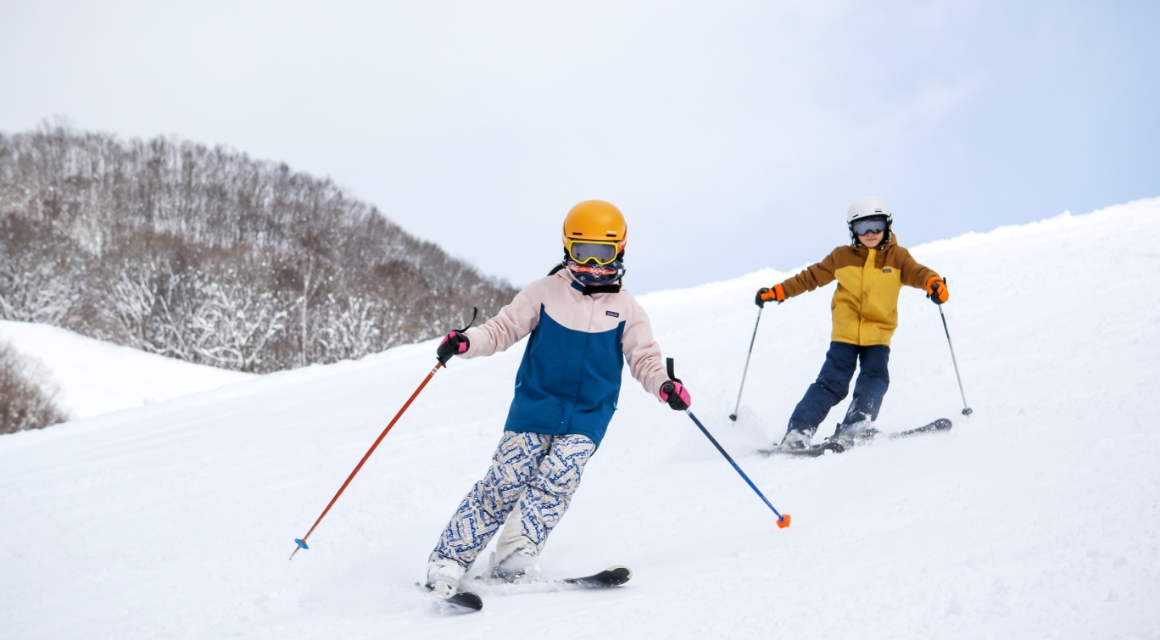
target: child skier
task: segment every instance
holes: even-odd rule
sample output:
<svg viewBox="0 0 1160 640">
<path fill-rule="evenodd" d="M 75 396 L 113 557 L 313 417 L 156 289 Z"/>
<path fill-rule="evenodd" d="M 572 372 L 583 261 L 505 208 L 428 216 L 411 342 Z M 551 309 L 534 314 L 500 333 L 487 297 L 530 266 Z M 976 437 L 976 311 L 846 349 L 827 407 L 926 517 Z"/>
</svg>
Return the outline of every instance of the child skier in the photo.
<svg viewBox="0 0 1160 640">
<path fill-rule="evenodd" d="M 897 245 L 891 233 L 892 215 L 882 198 L 867 196 L 856 199 L 849 207 L 847 221 L 852 243 L 837 248 L 823 260 L 772 288 L 760 288 L 755 301 L 762 308 L 767 301 L 783 302 L 788 298 L 824 286 L 837 278 L 838 284 L 832 302 L 832 340 L 819 376 L 795 408 L 780 446 L 789 449 L 807 448 L 818 427 L 831 409 L 845 398 L 857 364 L 861 367 L 850 406 L 833 437 L 839 440 L 850 440 L 873 435 L 872 424 L 876 419 L 889 383 L 887 366 L 890 340 L 897 326 L 897 301 L 902 284 L 924 289 L 935 305 L 947 302 L 949 295 L 946 284 L 938 274 L 915 261 L 907 250 Z"/>
<path fill-rule="evenodd" d="M 646 313 L 621 285 L 627 225 L 621 212 L 610 203 L 594 200 L 579 203 L 567 214 L 563 227 L 564 260 L 549 275 L 528 285 L 493 318 L 480 327 L 448 334 L 436 350 L 443 363 L 453 355 L 465 358 L 488 356 L 506 349 L 530 334 L 515 382 L 515 391 L 502 437 L 485 476 L 473 486 L 452 517 L 429 558 L 427 586 L 442 597 L 450 597 L 491 538 L 507 520 L 490 561 L 489 576 L 509 581 L 534 579 L 540 573 L 536 560 L 548 536 L 566 511 L 586 463 L 598 447 L 616 408 L 624 360 L 643 388 L 678 411 L 688 408 L 691 399 L 681 382 L 669 380 Z"/>
</svg>

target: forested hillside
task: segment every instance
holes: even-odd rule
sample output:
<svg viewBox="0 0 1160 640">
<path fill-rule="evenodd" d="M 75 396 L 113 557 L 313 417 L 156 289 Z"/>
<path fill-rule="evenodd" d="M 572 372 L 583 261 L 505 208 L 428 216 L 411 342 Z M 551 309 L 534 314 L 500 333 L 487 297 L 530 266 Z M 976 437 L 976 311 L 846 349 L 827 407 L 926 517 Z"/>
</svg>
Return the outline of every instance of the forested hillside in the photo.
<svg viewBox="0 0 1160 640">
<path fill-rule="evenodd" d="M 285 164 L 256 160 L 236 151 L 168 138 L 123 141 L 112 135 L 78 131 L 61 124 L 46 125 L 34 132 L 0 135 L 0 318 L 60 325 L 86 335 L 193 362 L 246 371 L 263 372 L 358 357 L 398 344 L 430 338 L 459 324 L 475 305 L 484 317 L 492 315 L 515 294 L 510 284 L 485 276 L 431 244 L 409 236 L 374 207 L 347 196 L 334 182 L 293 171 Z"/>
</svg>

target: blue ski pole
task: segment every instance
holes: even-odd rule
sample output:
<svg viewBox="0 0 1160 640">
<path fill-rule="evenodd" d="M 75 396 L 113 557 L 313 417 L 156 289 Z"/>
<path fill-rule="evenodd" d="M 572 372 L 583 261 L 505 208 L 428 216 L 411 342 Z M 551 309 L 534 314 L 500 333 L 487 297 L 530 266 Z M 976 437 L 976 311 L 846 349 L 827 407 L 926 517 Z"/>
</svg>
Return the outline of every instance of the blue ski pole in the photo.
<svg viewBox="0 0 1160 640">
<path fill-rule="evenodd" d="M 790 526 L 791 518 L 789 514 L 781 514 L 770 502 L 719 443 L 689 409 L 685 409 L 685 412 L 695 424 L 717 449 L 728 461 L 749 486 L 771 510 L 778 518 L 777 526 L 782 529 Z M 667 367 L 669 378 L 675 381 L 679 381 L 674 374 L 673 358 L 667 358 Z"/>
</svg>

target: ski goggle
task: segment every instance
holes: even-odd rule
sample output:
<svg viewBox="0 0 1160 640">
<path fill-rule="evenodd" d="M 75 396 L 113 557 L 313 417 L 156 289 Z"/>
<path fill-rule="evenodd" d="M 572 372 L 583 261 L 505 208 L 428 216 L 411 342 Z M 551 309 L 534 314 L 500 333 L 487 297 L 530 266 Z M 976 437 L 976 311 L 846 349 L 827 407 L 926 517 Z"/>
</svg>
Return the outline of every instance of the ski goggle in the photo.
<svg viewBox="0 0 1160 640">
<path fill-rule="evenodd" d="M 572 260 L 579 264 L 583 264 L 593 261 L 599 265 L 608 265 L 616 260 L 618 252 L 617 243 L 582 241 L 575 241 L 569 240 L 566 246 L 567 253 Z"/>
<path fill-rule="evenodd" d="M 873 217 L 865 218 L 854 221 L 852 225 L 852 229 L 856 236 L 861 236 L 871 234 L 881 233 L 885 231 L 887 224 L 885 218 L 877 216 Z"/>
</svg>

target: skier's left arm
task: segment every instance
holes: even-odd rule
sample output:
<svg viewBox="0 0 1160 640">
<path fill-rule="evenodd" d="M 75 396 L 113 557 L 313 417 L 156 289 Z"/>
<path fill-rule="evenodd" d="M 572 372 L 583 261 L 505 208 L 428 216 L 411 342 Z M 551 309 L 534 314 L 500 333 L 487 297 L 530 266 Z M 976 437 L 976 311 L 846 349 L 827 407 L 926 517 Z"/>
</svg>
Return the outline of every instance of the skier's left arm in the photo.
<svg viewBox="0 0 1160 640">
<path fill-rule="evenodd" d="M 903 254 L 901 273 L 902 281 L 906 285 L 925 290 L 928 298 L 936 304 L 941 304 L 949 300 L 949 291 L 945 282 L 938 273 L 916 261 L 906 250 L 899 247 Z"/>
<path fill-rule="evenodd" d="M 654 339 L 649 318 L 643 309 L 634 302 L 626 320 L 622 338 L 622 348 L 632 375 L 645 389 L 659 400 L 667 403 L 673 408 L 682 410 L 688 407 L 691 401 L 688 391 L 679 380 L 670 380 L 665 368 L 660 347 Z"/>
</svg>

